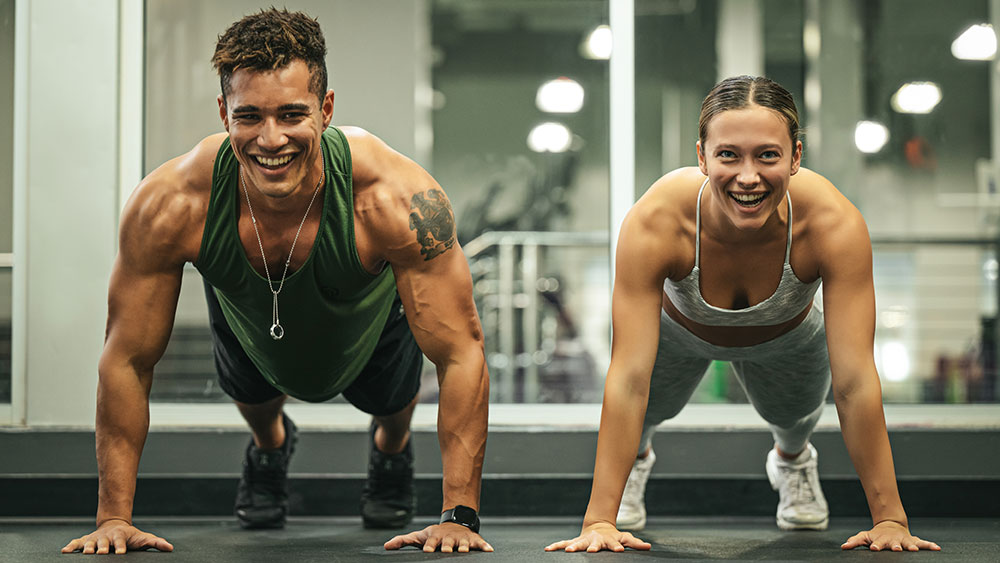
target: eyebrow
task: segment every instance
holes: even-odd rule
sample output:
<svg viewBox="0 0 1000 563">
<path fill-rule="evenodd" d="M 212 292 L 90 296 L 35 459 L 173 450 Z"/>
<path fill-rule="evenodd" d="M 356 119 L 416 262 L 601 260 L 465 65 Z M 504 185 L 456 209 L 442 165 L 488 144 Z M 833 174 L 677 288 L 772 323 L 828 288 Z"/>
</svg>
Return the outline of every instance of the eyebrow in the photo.
<svg viewBox="0 0 1000 563">
<path fill-rule="evenodd" d="M 755 151 L 767 149 L 781 150 L 784 148 L 779 144 L 763 144 L 751 148 Z M 715 147 L 716 151 L 717 150 L 739 149 L 744 148 L 737 145 L 729 144 L 720 144 Z"/>
<path fill-rule="evenodd" d="M 310 109 L 309 105 L 304 103 L 291 103 L 289 104 L 285 104 L 278 107 L 278 112 L 293 111 L 309 111 Z M 232 111 L 234 114 L 239 113 L 260 113 L 261 109 L 259 107 L 252 105 L 245 105 L 234 108 Z"/>
</svg>

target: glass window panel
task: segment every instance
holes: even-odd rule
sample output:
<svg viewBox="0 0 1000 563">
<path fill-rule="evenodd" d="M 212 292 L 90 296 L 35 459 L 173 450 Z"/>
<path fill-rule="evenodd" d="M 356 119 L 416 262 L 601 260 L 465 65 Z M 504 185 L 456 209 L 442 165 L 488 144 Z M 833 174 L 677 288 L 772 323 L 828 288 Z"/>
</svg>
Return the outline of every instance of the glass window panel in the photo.
<svg viewBox="0 0 1000 563">
<path fill-rule="evenodd" d="M 565 0 L 427 1 L 427 13 L 413 15 L 409 33 L 430 38 L 427 52 L 414 52 L 412 36 L 404 34 L 378 42 L 383 48 L 362 51 L 338 49 L 336 41 L 357 41 L 357 18 L 385 19 L 376 3 L 314 1 L 290 3 L 289 9 L 301 9 L 319 18 L 330 48 L 330 86 L 338 93 L 334 124 L 355 124 L 367 128 L 429 169 L 449 194 L 457 215 L 459 239 L 468 252 L 485 333 L 495 402 L 597 402 L 609 355 L 608 158 L 608 61 L 582 57 L 580 48 L 590 31 L 607 21 L 607 1 L 576 1 L 570 10 Z M 188 149 L 203 136 L 220 130 L 215 102 L 219 83 L 208 62 L 217 35 L 240 15 L 257 9 L 258 5 L 241 1 L 214 2 L 149 0 L 146 13 L 146 172 Z M 153 401 L 226 401 L 215 382 L 200 276 L 191 269 L 185 273 L 174 333 L 154 380 Z M 576 112 L 554 113 L 539 110 L 536 99 L 540 86 L 561 76 L 572 80 L 583 93 L 582 105 Z M 381 84 L 396 74 L 379 60 L 408 60 L 419 76 L 406 84 Z M 527 145 L 532 129 L 545 122 L 558 123 L 540 135 L 549 152 L 537 152 Z M 437 381 L 432 366 L 426 362 L 422 399 L 435 401 Z M 381 116 L 417 100 L 412 116 L 379 124 Z M 490 241 L 490 233 L 510 233 L 513 243 Z M 386 93 L 399 92 L 399 100 L 385 100 Z M 421 84 L 419 73 L 426 72 L 430 83 Z"/>
<path fill-rule="evenodd" d="M 433 84 L 435 99 L 433 173 L 450 195 L 458 218 L 459 238 L 469 258 L 484 335 L 491 378 L 491 402 L 598 402 L 609 355 L 608 156 L 608 61 L 584 57 L 581 48 L 593 30 L 608 21 L 608 2 L 435 0 L 432 4 Z M 555 92 L 551 104 L 568 103 L 565 114 L 545 110 L 550 92 Z M 572 91 L 583 92 L 583 102 L 577 111 L 571 103 Z"/>
<path fill-rule="evenodd" d="M 761 51 L 761 72 L 786 86 L 795 96 L 804 127 L 804 165 L 828 177 L 864 214 L 872 237 L 876 296 L 875 357 L 886 402 L 997 402 L 997 227 L 996 164 L 990 160 L 993 140 L 990 98 L 991 61 L 960 60 L 952 53 L 952 42 L 971 25 L 991 21 L 985 0 L 961 0 L 944 6 L 931 1 L 833 2 L 756 0 L 760 37 L 720 37 L 723 12 L 734 8 L 734 2 L 722 1 L 636 3 L 636 132 L 637 193 L 641 193 L 660 175 L 675 168 L 694 164 L 700 102 L 739 47 Z M 697 402 L 745 402 L 745 397 L 726 364 L 713 364 L 693 397 Z M 909 113 L 892 100 L 901 86 L 910 82 L 933 82 L 940 90 L 940 101 L 928 113 Z M 862 153 L 855 141 L 855 125 L 862 120 L 881 122 L 889 133 L 887 143 L 874 153 Z"/>
</svg>

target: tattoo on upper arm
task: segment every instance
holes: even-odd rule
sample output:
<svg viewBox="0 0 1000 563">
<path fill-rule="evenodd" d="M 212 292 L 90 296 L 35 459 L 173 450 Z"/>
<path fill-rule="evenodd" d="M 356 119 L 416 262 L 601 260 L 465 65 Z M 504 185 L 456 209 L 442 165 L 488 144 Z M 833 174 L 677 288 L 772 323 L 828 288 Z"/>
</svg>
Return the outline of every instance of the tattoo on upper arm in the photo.
<svg viewBox="0 0 1000 563">
<path fill-rule="evenodd" d="M 409 219 L 410 229 L 416 231 L 417 239 L 421 246 L 420 252 L 424 257 L 425 261 L 430 260 L 444 253 L 454 245 L 456 240 L 454 215 L 450 204 L 442 191 L 437 189 L 431 189 L 423 193 L 415 194 L 412 198 Z"/>
</svg>

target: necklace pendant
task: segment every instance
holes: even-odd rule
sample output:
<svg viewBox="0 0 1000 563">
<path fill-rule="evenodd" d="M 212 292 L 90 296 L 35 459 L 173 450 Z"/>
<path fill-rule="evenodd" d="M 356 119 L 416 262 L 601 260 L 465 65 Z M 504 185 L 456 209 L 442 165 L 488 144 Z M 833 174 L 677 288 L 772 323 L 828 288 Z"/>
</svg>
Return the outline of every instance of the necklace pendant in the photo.
<svg viewBox="0 0 1000 563">
<path fill-rule="evenodd" d="M 270 331 L 270 335 L 273 339 L 277 341 L 282 339 L 284 335 L 284 330 L 281 325 L 276 323 L 271 326 Z"/>
</svg>

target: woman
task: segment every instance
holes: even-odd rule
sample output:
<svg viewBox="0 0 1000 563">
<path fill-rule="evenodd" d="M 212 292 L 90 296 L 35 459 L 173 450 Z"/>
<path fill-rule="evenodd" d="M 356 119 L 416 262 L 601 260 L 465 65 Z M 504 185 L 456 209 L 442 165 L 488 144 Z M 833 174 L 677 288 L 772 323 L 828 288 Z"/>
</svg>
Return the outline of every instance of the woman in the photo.
<svg viewBox="0 0 1000 563">
<path fill-rule="evenodd" d="M 767 78 L 740 76 L 719 82 L 704 100 L 699 123 L 698 167 L 675 170 L 658 180 L 630 211 L 622 226 L 617 252 L 613 310 L 614 339 L 604 398 L 592 492 L 580 537 L 551 544 L 546 550 L 586 551 L 648 549 L 650 545 L 615 527 L 624 488 L 626 501 L 617 519 L 622 528 L 639 529 L 645 524 L 642 493 L 654 458 L 650 445 L 656 425 L 681 411 L 711 360 L 730 360 L 752 404 L 770 426 L 776 445 L 767 457 L 766 470 L 773 487 L 779 490 L 778 525 L 783 529 L 826 529 L 828 512 L 818 481 L 815 450 L 808 442 L 832 383 L 844 439 L 865 490 L 874 525 L 847 540 L 841 547 L 902 550 L 939 549 L 937 545 L 911 535 L 897 489 L 873 354 L 875 312 L 870 238 L 860 212 L 822 176 L 800 167 L 802 151 L 797 112 L 791 94 Z M 812 303 L 821 281 L 825 313 Z"/>
</svg>

